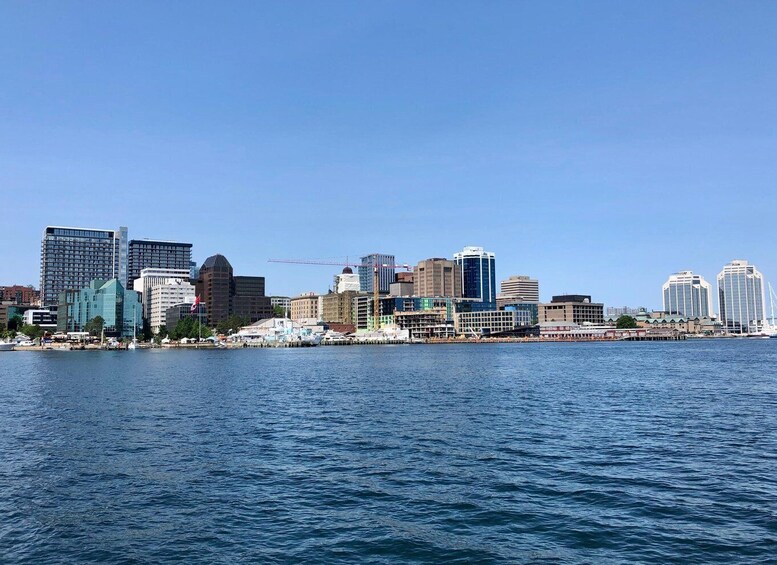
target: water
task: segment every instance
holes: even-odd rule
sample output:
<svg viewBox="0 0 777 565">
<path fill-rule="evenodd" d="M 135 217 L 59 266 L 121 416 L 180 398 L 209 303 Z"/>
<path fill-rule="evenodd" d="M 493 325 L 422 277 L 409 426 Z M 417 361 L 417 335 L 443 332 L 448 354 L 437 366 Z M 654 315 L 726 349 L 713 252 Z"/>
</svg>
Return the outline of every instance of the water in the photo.
<svg viewBox="0 0 777 565">
<path fill-rule="evenodd" d="M 246 562 L 471 563 L 776 562 L 777 534 L 777 340 L 707 340 L 681 343 L 474 345 L 318 348 L 289 350 L 0 353 L 0 561 L 32 563 L 79 562 Z"/>
</svg>

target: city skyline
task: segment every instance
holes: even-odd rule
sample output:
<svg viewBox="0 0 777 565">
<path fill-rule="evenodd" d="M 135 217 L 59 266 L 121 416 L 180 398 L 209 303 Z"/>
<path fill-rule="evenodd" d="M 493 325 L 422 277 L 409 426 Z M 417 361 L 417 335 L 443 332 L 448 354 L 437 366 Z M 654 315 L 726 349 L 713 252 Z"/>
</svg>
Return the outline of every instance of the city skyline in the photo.
<svg viewBox="0 0 777 565">
<path fill-rule="evenodd" d="M 661 306 L 660 288 L 669 273 L 690 270 L 712 281 L 723 263 L 745 257 L 770 280 L 777 275 L 777 259 L 767 238 L 754 237 L 752 227 L 769 224 L 768 211 L 776 209 L 774 107 L 769 94 L 777 84 L 777 48 L 772 39 L 777 7 L 745 3 L 730 11 L 708 3 L 669 4 L 661 8 L 603 2 L 552 5 L 500 4 L 487 11 L 465 4 L 428 5 L 391 3 L 290 6 L 241 4 L 234 12 L 214 14 L 204 8 L 99 6 L 86 18 L 68 5 L 5 4 L 0 45 L 8 55 L 0 64 L 0 165 L 7 214 L 0 224 L 0 284 L 38 284 L 39 232 L 47 225 L 72 225 L 111 229 L 128 224 L 133 235 L 192 243 L 196 263 L 217 252 L 228 257 L 238 271 L 265 276 L 268 295 L 324 290 L 336 270 L 267 264 L 268 257 L 355 259 L 380 249 L 411 265 L 473 244 L 495 252 L 498 280 L 522 272 L 542 281 L 542 295 L 588 292 L 607 304 Z M 268 234 L 257 243 L 243 238 L 248 232 Z"/>
</svg>

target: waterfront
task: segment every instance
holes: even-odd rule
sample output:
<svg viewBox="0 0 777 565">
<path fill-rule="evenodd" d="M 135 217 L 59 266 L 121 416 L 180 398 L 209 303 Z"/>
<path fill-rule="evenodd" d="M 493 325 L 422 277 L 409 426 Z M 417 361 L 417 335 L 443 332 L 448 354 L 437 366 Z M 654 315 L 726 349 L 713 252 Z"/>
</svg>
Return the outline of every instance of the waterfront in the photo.
<svg viewBox="0 0 777 565">
<path fill-rule="evenodd" d="M 439 345 L 290 349 L 104 352 L 13 352 L 0 357 L 0 557 L 30 563 L 103 561 L 108 562 L 482 562 L 764 562 L 773 558 L 777 534 L 777 340 L 700 340 L 684 342 Z"/>
</svg>

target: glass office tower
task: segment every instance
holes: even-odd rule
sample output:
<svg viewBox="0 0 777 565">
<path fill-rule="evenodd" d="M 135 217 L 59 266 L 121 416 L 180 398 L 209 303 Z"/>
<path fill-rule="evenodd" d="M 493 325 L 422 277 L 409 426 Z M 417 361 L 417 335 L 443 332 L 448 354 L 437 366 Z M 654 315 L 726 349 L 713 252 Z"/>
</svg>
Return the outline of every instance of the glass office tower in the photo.
<svg viewBox="0 0 777 565">
<path fill-rule="evenodd" d="M 713 315 L 712 304 L 712 287 L 702 276 L 696 275 L 691 271 L 681 271 L 670 276 L 662 288 L 663 294 L 663 311 L 673 314 L 679 314 L 688 318 L 709 317 Z"/>
<path fill-rule="evenodd" d="M 454 255 L 454 262 L 461 267 L 462 291 L 463 297 L 473 299 L 481 304 L 481 309 L 496 309 L 496 299 L 497 293 L 495 269 L 495 253 L 485 251 L 482 247 L 469 246 Z"/>
<path fill-rule="evenodd" d="M 764 311 L 764 295 L 763 278 L 761 274 L 755 267 L 744 260 L 735 260 L 723 267 L 717 278 L 720 318 L 726 331 L 730 333 L 746 334 L 751 333 L 758 333 L 763 329 Z"/>
</svg>

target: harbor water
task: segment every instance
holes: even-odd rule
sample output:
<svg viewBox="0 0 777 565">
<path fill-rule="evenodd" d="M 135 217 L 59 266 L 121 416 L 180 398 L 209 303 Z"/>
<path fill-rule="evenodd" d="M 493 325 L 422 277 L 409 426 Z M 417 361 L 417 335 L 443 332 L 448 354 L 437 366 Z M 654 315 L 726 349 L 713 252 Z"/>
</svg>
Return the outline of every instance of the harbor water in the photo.
<svg viewBox="0 0 777 565">
<path fill-rule="evenodd" d="M 595 343 L 369 346 L 339 348 L 0 353 L 0 563 L 239 563 L 767 563 L 777 557 L 777 340 L 731 339 L 649 343 Z"/>
</svg>

